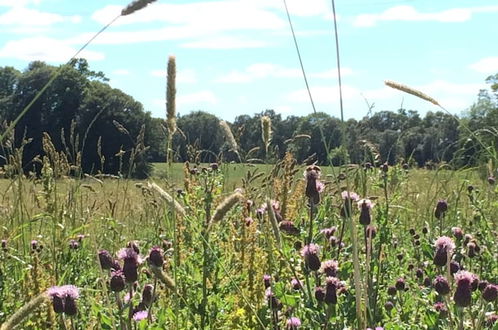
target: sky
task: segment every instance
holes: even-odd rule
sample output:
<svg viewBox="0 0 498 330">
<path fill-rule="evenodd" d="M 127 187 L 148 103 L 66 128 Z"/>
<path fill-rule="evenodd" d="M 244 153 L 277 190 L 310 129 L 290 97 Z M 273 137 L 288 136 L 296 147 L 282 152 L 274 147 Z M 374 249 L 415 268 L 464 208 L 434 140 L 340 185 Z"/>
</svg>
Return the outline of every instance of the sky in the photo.
<svg viewBox="0 0 498 330">
<path fill-rule="evenodd" d="M 313 112 L 289 26 L 283 0 L 218 0 L 214 1 L 174 0 L 158 0 L 139 12 L 118 19 L 83 51 L 81 57 L 88 59 L 91 69 L 104 72 L 113 87 L 118 88 L 131 95 L 156 117 L 165 117 L 165 92 L 167 59 L 171 54 L 177 57 L 177 112 L 182 115 L 201 109 L 231 122 L 238 115 L 252 115 L 271 108 L 284 117 L 291 115 L 302 116 Z M 385 86 L 384 80 L 393 80 L 420 90 L 434 98 L 450 112 L 459 115 L 474 102 L 480 89 L 486 88 L 485 78 L 498 72 L 498 22 L 498 5 L 496 1 L 466 0 L 336 0 L 345 118 L 359 119 L 371 112 L 403 108 L 417 110 L 422 114 L 439 110 L 436 106 Z M 23 71 L 32 60 L 42 60 L 55 65 L 64 63 L 99 30 L 113 19 L 128 4 L 128 0 L 0 0 L 0 66 L 12 66 Z M 287 0 L 290 14 L 316 110 L 340 118 L 337 67 L 331 0 Z"/>
</svg>

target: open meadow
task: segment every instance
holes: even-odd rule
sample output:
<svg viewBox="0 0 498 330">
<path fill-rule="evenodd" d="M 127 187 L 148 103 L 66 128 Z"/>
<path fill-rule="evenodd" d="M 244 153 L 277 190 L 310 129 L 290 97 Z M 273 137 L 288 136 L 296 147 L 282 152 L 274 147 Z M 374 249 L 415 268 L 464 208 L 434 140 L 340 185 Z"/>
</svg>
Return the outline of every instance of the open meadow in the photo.
<svg viewBox="0 0 498 330">
<path fill-rule="evenodd" d="M 15 320 L 20 328 L 179 329 L 204 328 L 223 329 L 284 328 L 333 329 L 382 326 L 386 329 L 454 329 L 458 327 L 477 329 L 491 328 L 497 305 L 498 254 L 496 225 L 497 187 L 480 177 L 477 170 L 419 170 L 394 166 L 366 169 L 358 166 L 327 168 L 298 166 L 289 153 L 284 160 L 274 165 L 251 166 L 240 164 L 202 165 L 184 174 L 184 164 L 155 166 L 154 172 L 163 174 L 147 181 L 89 177 L 84 179 L 54 178 L 52 169 L 45 164 L 42 177 L 36 179 L 18 178 L 1 181 L 2 250 L 0 254 L 0 321 L 5 322 L 15 312 L 25 314 Z M 75 285 L 50 289 L 61 290 L 61 302 L 46 299 L 45 290 L 56 285 Z"/>
</svg>

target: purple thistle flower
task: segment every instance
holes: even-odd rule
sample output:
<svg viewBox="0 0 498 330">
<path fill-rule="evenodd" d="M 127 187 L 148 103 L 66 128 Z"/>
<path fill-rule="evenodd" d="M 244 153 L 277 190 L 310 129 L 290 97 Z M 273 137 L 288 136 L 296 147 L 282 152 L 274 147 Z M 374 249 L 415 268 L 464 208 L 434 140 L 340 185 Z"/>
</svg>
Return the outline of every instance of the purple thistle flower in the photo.
<svg viewBox="0 0 498 330">
<path fill-rule="evenodd" d="M 490 328 L 495 324 L 498 319 L 498 315 L 493 313 L 493 314 L 488 315 L 486 319 L 486 325 Z"/>
<path fill-rule="evenodd" d="M 150 306 L 155 298 L 153 296 L 154 286 L 150 284 L 146 284 L 143 289 L 142 294 L 142 303 L 146 306 Z"/>
<path fill-rule="evenodd" d="M 325 298 L 325 289 L 321 287 L 315 287 L 315 299 L 319 302 L 323 302 Z"/>
<path fill-rule="evenodd" d="M 342 218 L 348 217 L 352 215 L 352 204 L 353 202 L 357 202 L 359 199 L 359 195 L 353 192 L 345 191 L 341 192 L 341 197 L 343 201 L 343 204 L 341 208 L 340 214 Z"/>
<path fill-rule="evenodd" d="M 377 229 L 376 227 L 372 225 L 368 225 L 365 229 L 365 234 L 367 238 L 371 238 L 371 239 L 375 238 L 377 233 Z"/>
<path fill-rule="evenodd" d="M 298 329 L 301 325 L 301 322 L 299 318 L 295 317 L 290 317 L 286 322 L 286 329 L 289 330 L 294 330 Z"/>
<path fill-rule="evenodd" d="M 291 281 L 291 285 L 294 290 L 300 290 L 302 288 L 302 284 L 301 283 L 298 279 L 294 278 Z"/>
<path fill-rule="evenodd" d="M 456 239 L 460 241 L 461 240 L 463 239 L 464 235 L 462 229 L 459 227 L 452 227 L 452 232 Z"/>
<path fill-rule="evenodd" d="M 448 310 L 446 306 L 443 302 L 436 302 L 433 306 L 436 311 L 437 312 L 438 312 L 440 317 L 442 318 L 446 318 L 448 314 Z"/>
<path fill-rule="evenodd" d="M 322 185 L 319 181 L 321 171 L 319 167 L 315 165 L 311 165 L 306 168 L 305 174 L 306 184 L 305 194 L 308 198 L 312 204 L 317 205 L 320 201 L 320 193 L 319 189 L 323 189 Z"/>
<path fill-rule="evenodd" d="M 124 261 L 123 269 L 123 273 L 127 282 L 130 283 L 137 281 L 138 277 L 138 266 L 141 262 L 141 258 L 133 248 L 122 248 L 118 253 L 118 258 Z"/>
<path fill-rule="evenodd" d="M 445 266 L 448 260 L 449 259 L 450 259 L 453 252 L 455 248 L 455 245 L 452 239 L 446 236 L 441 236 L 436 240 L 435 245 L 436 250 L 434 258 L 434 264 L 440 266 Z"/>
<path fill-rule="evenodd" d="M 337 275 L 338 267 L 338 262 L 335 260 L 328 260 L 321 263 L 321 269 L 320 267 L 321 272 L 325 274 L 327 276 L 334 277 Z"/>
<path fill-rule="evenodd" d="M 288 220 L 285 220 L 280 222 L 279 227 L 281 231 L 286 233 L 290 235 L 297 235 L 300 233 L 299 229 L 295 226 L 293 222 Z"/>
<path fill-rule="evenodd" d="M 163 266 L 164 260 L 163 255 L 163 251 L 160 247 L 156 246 L 150 250 L 148 260 L 150 265 L 155 267 L 159 267 L 159 268 Z"/>
<path fill-rule="evenodd" d="M 448 204 L 446 200 L 439 200 L 435 208 L 434 214 L 437 219 L 442 219 L 445 215 L 446 212 L 448 208 Z"/>
<path fill-rule="evenodd" d="M 113 263 L 113 259 L 109 252 L 105 250 L 99 250 L 98 252 L 98 256 L 100 263 L 102 269 L 106 270 L 111 269 Z"/>
<path fill-rule="evenodd" d="M 313 243 L 304 246 L 300 251 L 301 255 L 304 259 L 306 267 L 311 270 L 316 271 L 320 268 L 321 264 L 318 254 L 320 249 L 319 246 Z"/>
<path fill-rule="evenodd" d="M 438 275 L 435 279 L 433 285 L 434 289 L 441 295 L 446 295 L 450 293 L 450 287 L 448 281 L 444 276 Z"/>
<path fill-rule="evenodd" d="M 139 322 L 148 318 L 148 311 L 144 310 L 143 311 L 139 311 L 133 314 L 133 317 L 132 317 L 135 322 Z"/>
<path fill-rule="evenodd" d="M 455 278 L 457 287 L 453 297 L 455 304 L 461 307 L 467 307 L 471 305 L 472 284 L 476 278 L 475 275 L 467 271 L 460 271 L 455 274 Z"/>
<path fill-rule="evenodd" d="M 282 308 L 283 307 L 281 303 L 275 296 L 270 287 L 266 289 L 265 294 L 266 300 L 267 298 L 268 306 L 273 310 L 278 310 Z"/>
<path fill-rule="evenodd" d="M 119 292 L 125 289 L 125 279 L 122 271 L 121 270 L 117 270 L 111 273 L 110 286 L 111 291 L 115 292 Z"/>
<path fill-rule="evenodd" d="M 64 313 L 70 316 L 73 316 L 77 314 L 77 310 L 76 301 L 79 297 L 79 292 L 78 288 L 72 285 L 66 285 L 62 286 L 56 286 L 52 287 L 47 290 L 47 294 L 52 300 L 53 308 L 56 313 Z"/>
<path fill-rule="evenodd" d="M 399 291 L 404 291 L 406 287 L 406 283 L 404 278 L 398 278 L 395 284 L 395 288 Z"/>
<path fill-rule="evenodd" d="M 266 289 L 270 287 L 271 285 L 271 276 L 267 274 L 266 274 L 264 275 L 263 276 L 263 280 L 265 288 Z"/>
<path fill-rule="evenodd" d="M 321 233 L 327 238 L 325 239 L 330 239 L 331 236 L 337 231 L 337 227 L 333 226 L 329 228 L 325 228 L 321 230 L 320 229 L 320 234 Z"/>
<path fill-rule="evenodd" d="M 247 217 L 243 220 L 245 221 L 245 225 L 249 227 L 254 221 L 252 217 Z"/>
<path fill-rule="evenodd" d="M 496 179 L 495 177 L 491 175 L 491 176 L 488 177 L 487 180 L 490 185 L 494 185 L 496 183 Z"/>
<path fill-rule="evenodd" d="M 73 239 L 69 241 L 69 248 L 75 250 L 79 248 L 80 246 L 79 242 L 77 240 L 73 240 Z"/>
<path fill-rule="evenodd" d="M 488 284 L 485 288 L 482 293 L 482 298 L 487 301 L 490 302 L 497 300 L 498 294 L 498 285 L 492 284 Z"/>
<path fill-rule="evenodd" d="M 362 199 L 357 202 L 358 207 L 360 211 L 360 215 L 359 220 L 360 224 L 365 225 L 369 225 L 371 222 L 371 216 L 370 212 L 373 207 L 375 204 L 370 201 L 372 200 L 366 199 Z"/>
<path fill-rule="evenodd" d="M 450 272 L 452 275 L 456 273 L 460 270 L 460 266 L 458 262 L 454 260 L 453 259 L 450 263 Z"/>
<path fill-rule="evenodd" d="M 326 280 L 326 285 L 325 296 L 324 301 L 328 304 L 337 304 L 337 290 L 340 285 L 340 281 L 337 278 L 333 277 L 327 277 Z"/>
</svg>

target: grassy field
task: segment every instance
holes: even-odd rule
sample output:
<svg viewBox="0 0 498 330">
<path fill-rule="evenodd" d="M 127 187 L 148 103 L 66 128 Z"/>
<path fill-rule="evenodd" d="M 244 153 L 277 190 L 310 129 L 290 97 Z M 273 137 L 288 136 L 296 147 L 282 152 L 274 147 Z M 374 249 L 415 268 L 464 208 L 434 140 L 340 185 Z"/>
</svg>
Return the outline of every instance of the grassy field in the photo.
<svg viewBox="0 0 498 330">
<path fill-rule="evenodd" d="M 400 166 L 368 170 L 356 166 L 341 168 L 322 168 L 319 180 L 325 184 L 322 192 L 310 177 L 303 178 L 304 168 L 289 158 L 276 165 L 225 164 L 213 171 L 205 164 L 184 176 L 184 164 L 154 164 L 154 178 L 148 181 L 88 177 L 83 180 L 56 178 L 48 171 L 39 179 L 16 178 L 0 180 L 0 205 L 2 250 L 0 254 L 0 323 L 15 324 L 24 329 L 72 328 L 77 329 L 234 329 L 281 328 L 324 329 L 361 328 L 381 326 L 387 329 L 471 329 L 491 328 L 498 302 L 484 294 L 484 281 L 481 290 L 466 289 L 465 281 L 472 276 L 464 272 L 453 274 L 455 266 L 491 283 L 498 283 L 498 262 L 496 210 L 498 206 L 496 186 L 482 179 L 475 170 L 461 171 L 404 169 Z M 354 192 L 372 202 L 362 208 L 363 202 L 347 198 L 342 191 Z M 448 285 L 448 293 L 435 286 L 435 280 Z M 443 236 L 447 243 L 442 249 L 434 245 Z M 80 292 L 77 299 L 72 288 L 61 285 L 75 285 Z M 469 236 L 460 238 L 455 226 Z M 443 267 L 437 253 L 445 255 Z"/>
</svg>

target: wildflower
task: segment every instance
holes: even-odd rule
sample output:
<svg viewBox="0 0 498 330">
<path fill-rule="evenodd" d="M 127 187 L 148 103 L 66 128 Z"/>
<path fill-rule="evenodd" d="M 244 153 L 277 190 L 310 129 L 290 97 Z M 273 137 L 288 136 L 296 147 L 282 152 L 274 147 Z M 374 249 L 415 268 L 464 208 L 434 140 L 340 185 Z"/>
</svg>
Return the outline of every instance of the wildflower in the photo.
<svg viewBox="0 0 498 330">
<path fill-rule="evenodd" d="M 404 163 L 403 162 L 402 167 L 404 170 L 408 170 L 409 168 L 409 164 L 408 163 Z"/>
<path fill-rule="evenodd" d="M 302 288 L 302 284 L 301 283 L 298 279 L 294 278 L 291 281 L 291 285 L 294 290 L 300 290 Z"/>
<path fill-rule="evenodd" d="M 79 248 L 80 246 L 79 242 L 75 240 L 70 240 L 69 243 L 69 248 L 75 250 Z"/>
<path fill-rule="evenodd" d="M 281 221 L 279 225 L 280 230 L 290 235 L 298 235 L 300 232 L 298 228 L 296 227 L 292 221 L 284 220 L 285 221 Z"/>
<path fill-rule="evenodd" d="M 424 275 L 424 273 L 423 269 L 419 268 L 418 268 L 415 273 L 417 278 L 420 279 L 422 279 Z"/>
<path fill-rule="evenodd" d="M 163 254 L 163 250 L 160 248 L 156 246 L 157 247 L 154 247 L 150 250 L 149 255 L 148 261 L 151 266 L 158 267 L 162 267 L 164 262 Z"/>
<path fill-rule="evenodd" d="M 435 243 L 436 250 L 434 258 L 434 264 L 440 266 L 445 266 L 448 260 L 449 259 L 450 259 L 454 249 L 455 249 L 455 245 L 452 240 L 452 239 L 446 236 L 442 236 L 437 239 Z"/>
<path fill-rule="evenodd" d="M 328 304 L 337 304 L 337 289 L 339 286 L 340 282 L 337 278 L 333 277 L 327 277 L 326 280 L 326 285 L 324 301 Z"/>
<path fill-rule="evenodd" d="M 138 277 L 138 265 L 142 262 L 138 254 L 134 248 L 128 247 L 129 248 L 124 248 L 119 251 L 118 255 L 119 259 L 124 261 L 123 269 L 123 273 L 127 282 L 130 283 L 137 281 Z"/>
<path fill-rule="evenodd" d="M 370 212 L 373 207 L 376 204 L 372 203 L 369 199 L 362 199 L 358 201 L 358 207 L 360 211 L 360 215 L 359 220 L 360 224 L 365 225 L 369 225 L 371 222 L 371 216 Z"/>
<path fill-rule="evenodd" d="M 263 278 L 265 289 L 269 288 L 271 285 L 271 276 L 267 274 L 263 275 Z"/>
<path fill-rule="evenodd" d="M 490 328 L 495 324 L 498 319 L 498 315 L 496 314 L 491 314 L 487 316 L 486 321 L 486 325 Z"/>
<path fill-rule="evenodd" d="M 315 299 L 319 302 L 323 302 L 325 298 L 325 289 L 321 287 L 315 287 Z"/>
<path fill-rule="evenodd" d="M 288 319 L 286 323 L 286 329 L 289 330 L 294 330 L 298 329 L 301 325 L 301 322 L 299 318 L 296 317 L 292 317 Z"/>
<path fill-rule="evenodd" d="M 339 240 L 338 238 L 334 236 L 330 236 L 329 241 L 331 247 L 335 247 L 337 244 Z"/>
<path fill-rule="evenodd" d="M 397 292 L 397 290 L 395 286 L 389 286 L 387 290 L 387 293 L 392 296 L 395 296 Z"/>
<path fill-rule="evenodd" d="M 472 284 L 475 278 L 475 275 L 467 271 L 460 271 L 455 274 L 456 286 L 456 290 L 453 297 L 455 304 L 461 307 L 467 307 L 471 305 Z"/>
<path fill-rule="evenodd" d="M 52 303 L 55 313 L 65 313 L 66 315 L 73 316 L 77 314 L 77 310 L 76 301 L 79 297 L 79 292 L 78 288 L 72 285 L 66 285 L 62 286 L 56 286 L 52 287 L 47 290 L 47 295 L 52 299 Z"/>
<path fill-rule="evenodd" d="M 338 267 L 338 262 L 335 260 L 328 260 L 321 263 L 321 272 L 325 274 L 327 276 L 334 277 L 337 275 Z"/>
<path fill-rule="evenodd" d="M 405 279 L 403 278 L 398 278 L 395 284 L 395 288 L 399 291 L 401 291 L 405 290 L 406 286 Z"/>
<path fill-rule="evenodd" d="M 474 258 L 479 253 L 480 249 L 476 243 L 475 241 L 470 241 L 467 245 L 467 254 L 469 257 L 470 258 Z"/>
<path fill-rule="evenodd" d="M 450 263 L 450 272 L 452 275 L 456 273 L 460 270 L 460 266 L 459 263 L 453 260 Z"/>
<path fill-rule="evenodd" d="M 459 240 L 459 241 L 463 239 L 464 235 L 462 229 L 459 227 L 453 227 L 452 230 L 452 232 L 456 239 Z"/>
<path fill-rule="evenodd" d="M 489 176 L 487 179 L 487 180 L 490 185 L 494 185 L 496 182 L 496 178 L 493 176 Z"/>
<path fill-rule="evenodd" d="M 311 270 L 316 271 L 320 268 L 321 264 L 318 254 L 319 252 L 319 246 L 315 244 L 311 243 L 309 244 L 304 246 L 301 250 L 301 255 L 304 259 L 306 267 Z"/>
<path fill-rule="evenodd" d="M 488 284 L 482 293 L 482 298 L 487 301 L 490 302 L 497 300 L 498 294 L 498 285 L 490 284 Z"/>
<path fill-rule="evenodd" d="M 367 238 L 371 238 L 371 239 L 375 238 L 377 233 L 377 229 L 376 227 L 372 225 L 368 225 L 365 229 L 365 234 Z"/>
<path fill-rule="evenodd" d="M 283 306 L 280 301 L 276 298 L 274 294 L 271 290 L 271 288 L 267 288 L 265 294 L 269 307 L 273 310 L 278 310 L 282 308 Z"/>
<path fill-rule="evenodd" d="M 115 292 L 119 292 L 125 289 L 125 280 L 123 272 L 121 270 L 117 270 L 111 273 L 110 286 L 111 291 Z"/>
<path fill-rule="evenodd" d="M 357 202 L 359 199 L 359 197 L 357 193 L 346 191 L 342 191 L 341 196 L 343 201 L 343 205 L 340 213 L 342 217 L 348 217 L 352 215 L 352 204 L 353 202 Z"/>
<path fill-rule="evenodd" d="M 216 171 L 220 168 L 219 167 L 218 163 L 211 163 L 210 166 L 211 170 Z"/>
<path fill-rule="evenodd" d="M 380 166 L 380 169 L 383 171 L 381 172 L 387 173 L 389 169 L 388 163 L 386 162 Z"/>
<path fill-rule="evenodd" d="M 144 310 L 136 312 L 135 312 L 132 317 L 134 321 L 139 322 L 148 318 L 148 311 Z"/>
<path fill-rule="evenodd" d="M 384 304 L 384 308 L 388 311 L 391 311 L 394 307 L 394 305 L 392 301 L 388 301 Z"/>
<path fill-rule="evenodd" d="M 373 167 L 371 163 L 370 162 L 366 162 L 364 166 L 364 169 L 367 170 L 371 170 Z"/>
<path fill-rule="evenodd" d="M 446 318 L 448 314 L 448 310 L 446 306 L 443 302 L 436 302 L 433 306 L 436 311 L 438 312 L 440 317 L 442 318 Z"/>
<path fill-rule="evenodd" d="M 247 217 L 244 219 L 245 225 L 249 227 L 254 221 L 252 217 Z"/>
<path fill-rule="evenodd" d="M 150 284 L 148 284 L 144 286 L 142 293 L 142 303 L 146 306 L 150 306 L 152 303 L 154 299 L 153 293 L 154 289 L 154 286 Z"/>
<path fill-rule="evenodd" d="M 449 293 L 450 292 L 450 288 L 449 284 L 447 280 L 444 276 L 438 275 L 435 279 L 433 285 L 434 289 L 441 295 L 445 295 Z"/>
<path fill-rule="evenodd" d="M 337 231 L 337 227 L 333 226 L 334 227 L 326 228 L 322 229 L 320 232 L 321 233 L 328 239 Z"/>
<path fill-rule="evenodd" d="M 320 190 L 323 191 L 323 184 L 319 181 L 321 169 L 317 165 L 312 165 L 307 167 L 304 174 L 306 181 L 306 188 L 305 193 L 309 200 L 311 204 L 315 205 L 320 202 Z"/>
<path fill-rule="evenodd" d="M 437 219 L 442 219 L 445 215 L 446 212 L 448 208 L 448 204 L 446 200 L 439 200 L 435 208 L 434 214 Z"/>
<path fill-rule="evenodd" d="M 130 248 L 134 250 L 136 254 L 139 254 L 140 252 L 139 248 L 138 243 L 137 241 L 130 241 L 129 243 L 128 241 L 127 248 Z"/>
<path fill-rule="evenodd" d="M 487 287 L 489 283 L 487 281 L 483 280 L 482 280 L 480 281 L 479 281 L 478 285 L 478 289 L 482 292 Z"/>
<path fill-rule="evenodd" d="M 162 243 L 162 248 L 166 251 L 172 248 L 173 247 L 173 243 L 171 241 L 167 240 L 163 240 Z"/>
</svg>

